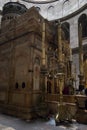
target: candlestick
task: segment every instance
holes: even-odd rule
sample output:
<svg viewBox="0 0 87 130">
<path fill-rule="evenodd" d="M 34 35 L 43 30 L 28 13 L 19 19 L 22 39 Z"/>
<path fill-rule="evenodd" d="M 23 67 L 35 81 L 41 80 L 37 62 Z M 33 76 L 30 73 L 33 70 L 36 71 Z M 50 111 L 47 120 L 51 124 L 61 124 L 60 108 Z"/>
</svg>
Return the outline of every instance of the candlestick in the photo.
<svg viewBox="0 0 87 130">
<path fill-rule="evenodd" d="M 62 48 L 61 35 L 61 24 L 59 22 L 58 29 L 58 56 L 59 62 L 62 62 Z"/>
<path fill-rule="evenodd" d="M 42 28 L 42 65 L 46 65 L 46 60 L 45 47 L 45 21 L 43 19 Z"/>
</svg>

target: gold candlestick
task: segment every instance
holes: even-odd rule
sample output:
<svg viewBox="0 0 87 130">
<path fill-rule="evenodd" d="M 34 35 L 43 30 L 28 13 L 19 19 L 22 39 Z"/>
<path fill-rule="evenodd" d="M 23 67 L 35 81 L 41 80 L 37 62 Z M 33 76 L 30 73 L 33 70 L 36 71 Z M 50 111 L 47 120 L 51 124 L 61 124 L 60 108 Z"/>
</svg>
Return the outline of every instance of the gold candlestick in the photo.
<svg viewBox="0 0 87 130">
<path fill-rule="evenodd" d="M 45 29 L 46 31 L 45 26 L 45 20 L 43 20 L 42 27 L 42 64 L 41 68 L 42 82 L 42 93 L 43 101 L 45 101 L 45 91 L 47 88 L 47 74 L 46 76 L 47 72 L 47 70 L 46 66 L 47 68 L 46 63 L 46 58 L 45 45 Z"/>
<path fill-rule="evenodd" d="M 58 58 L 59 62 L 62 62 L 62 43 L 61 40 L 62 42 L 61 37 L 61 24 L 59 22 L 58 29 Z"/>
<path fill-rule="evenodd" d="M 45 47 L 45 21 L 43 19 L 42 28 L 42 65 L 45 66 L 46 64 L 46 60 Z"/>
<path fill-rule="evenodd" d="M 58 29 L 58 65 L 59 69 L 57 75 L 56 75 L 58 79 L 59 83 L 59 95 L 60 93 L 59 100 L 58 109 L 58 113 L 57 113 L 55 121 L 56 121 L 56 125 L 59 121 L 60 122 L 64 120 L 63 107 L 63 93 L 62 93 L 64 82 L 64 71 L 63 73 L 64 65 L 64 54 L 62 52 L 62 46 L 61 33 L 61 25 L 59 22 Z"/>
</svg>

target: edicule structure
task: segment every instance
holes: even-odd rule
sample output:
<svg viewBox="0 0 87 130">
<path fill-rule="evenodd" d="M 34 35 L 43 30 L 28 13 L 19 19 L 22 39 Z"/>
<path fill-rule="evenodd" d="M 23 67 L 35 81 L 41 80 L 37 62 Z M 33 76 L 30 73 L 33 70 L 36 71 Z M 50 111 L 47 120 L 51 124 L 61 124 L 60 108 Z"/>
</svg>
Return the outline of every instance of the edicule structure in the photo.
<svg viewBox="0 0 87 130">
<path fill-rule="evenodd" d="M 75 115 L 76 110 L 76 106 L 75 102 L 78 97 L 74 95 L 75 93 L 74 83 L 76 79 L 74 74 L 73 76 L 72 67 L 72 50 L 70 47 L 70 43 L 69 24 L 61 24 L 61 20 L 57 20 L 49 21 L 41 16 L 38 11 L 35 7 L 28 9 L 22 4 L 18 2 L 7 2 L 3 7 L 1 24 L 0 37 L 0 110 L 1 112 L 20 117 L 24 119 L 30 119 L 39 116 L 46 116 L 50 113 L 53 114 L 57 114 L 56 121 L 61 121 L 67 119 L 71 120 Z M 80 85 L 84 85 L 82 77 L 80 77 L 84 75 L 82 70 L 83 68 L 83 59 L 81 59 L 83 54 L 82 47 L 82 40 L 79 36 L 79 57 L 81 64 L 80 69 L 82 73 L 79 74 L 80 80 Z M 82 36 L 81 33 L 78 35 Z M 67 108 L 69 110 L 66 112 Z M 81 30 L 80 26 L 79 27 Z M 86 60 L 86 55 L 85 58 Z"/>
</svg>

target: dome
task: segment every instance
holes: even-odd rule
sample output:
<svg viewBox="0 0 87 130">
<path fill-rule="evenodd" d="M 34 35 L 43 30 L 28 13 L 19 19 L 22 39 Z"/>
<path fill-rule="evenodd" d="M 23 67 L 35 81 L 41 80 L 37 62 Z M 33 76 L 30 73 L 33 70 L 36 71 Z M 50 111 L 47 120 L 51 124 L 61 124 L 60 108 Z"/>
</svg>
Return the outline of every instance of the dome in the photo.
<svg viewBox="0 0 87 130">
<path fill-rule="evenodd" d="M 18 2 L 9 2 L 5 4 L 4 5 L 2 11 L 2 15 L 1 24 L 2 28 L 8 24 L 12 19 L 15 19 L 26 12 L 27 10 L 26 6 L 22 4 L 21 4 Z"/>
<path fill-rule="evenodd" d="M 26 12 L 27 10 L 26 6 L 17 2 L 10 2 L 6 3 L 3 7 L 2 15 L 4 15 L 10 13 L 16 13 L 20 15 Z"/>
</svg>

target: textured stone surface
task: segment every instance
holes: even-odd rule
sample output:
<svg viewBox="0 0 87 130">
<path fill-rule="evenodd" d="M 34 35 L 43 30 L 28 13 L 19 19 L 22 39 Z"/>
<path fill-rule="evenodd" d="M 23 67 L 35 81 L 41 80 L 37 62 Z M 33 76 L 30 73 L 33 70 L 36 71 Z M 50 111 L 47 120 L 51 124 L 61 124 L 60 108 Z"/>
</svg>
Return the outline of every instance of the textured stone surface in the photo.
<svg viewBox="0 0 87 130">
<path fill-rule="evenodd" d="M 0 100 L 0 104 L 2 107 L 2 112 L 3 112 L 20 117 L 20 115 L 23 119 L 27 119 L 31 118 L 31 116 L 35 115 L 34 111 L 39 111 L 36 109 L 40 109 L 40 105 L 37 105 L 39 101 L 40 104 L 39 98 L 41 94 L 40 75 L 40 70 L 42 54 L 41 51 L 42 44 L 41 46 L 42 40 L 41 34 L 42 28 L 42 22 L 38 22 L 38 19 L 42 21 L 43 19 L 36 9 L 33 6 L 31 9 L 27 11 L 24 15 L 20 16 L 16 21 L 14 20 L 10 22 L 7 26 L 2 27 L 2 31 L 3 31 L 0 35 L 0 62 Z M 51 42 L 49 41 L 53 42 L 53 31 L 51 27 L 52 26 L 47 20 L 46 23 L 46 34 L 47 38 L 45 39 L 46 45 L 46 46 Z"/>
<path fill-rule="evenodd" d="M 2 124 L 6 126 L 10 126 L 6 128 L 13 128 L 11 129 L 3 129 L 6 130 L 87 130 L 87 125 L 84 125 L 76 123 L 76 122 L 70 125 L 70 124 L 63 126 L 65 125 L 55 126 L 55 124 L 54 119 L 52 119 L 48 121 L 45 121 L 41 120 L 43 121 L 39 120 L 35 121 L 36 120 L 31 121 L 27 121 L 21 120 L 17 118 L 9 117 L 11 116 L 1 115 L 0 113 L 0 124 Z"/>
<path fill-rule="evenodd" d="M 26 5 L 28 9 L 29 8 L 33 6 L 40 8 L 40 11 L 41 15 L 50 20 L 53 19 L 51 20 L 55 19 L 65 16 L 75 11 L 85 4 L 86 2 L 87 4 L 87 1 L 85 0 L 71 0 L 64 2 L 64 0 L 59 0 L 51 3 L 43 4 L 36 4 L 35 6 L 35 3 L 31 3 L 25 2 L 21 0 L 19 0 L 19 2 Z M 5 3 L 9 1 L 10 0 L 0 0 L 0 9 L 2 9 L 2 7 Z M 15 2 L 16 2 L 16 0 L 12 0 Z M 33 0 L 35 1 L 37 0 L 35 0 Z M 38 0 L 39 1 L 41 0 Z"/>
<path fill-rule="evenodd" d="M 11 127 L 9 127 L 2 125 L 0 125 L 0 130 L 16 130 Z"/>
</svg>

